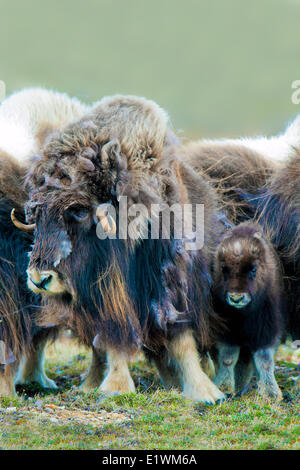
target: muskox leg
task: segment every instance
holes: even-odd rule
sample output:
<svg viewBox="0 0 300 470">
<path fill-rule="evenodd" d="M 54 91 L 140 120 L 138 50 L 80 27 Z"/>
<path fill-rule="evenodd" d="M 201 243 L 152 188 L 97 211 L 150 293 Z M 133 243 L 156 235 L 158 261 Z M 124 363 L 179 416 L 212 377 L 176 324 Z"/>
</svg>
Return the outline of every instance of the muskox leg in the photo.
<svg viewBox="0 0 300 470">
<path fill-rule="evenodd" d="M 92 347 L 92 361 L 84 382 L 81 384 L 80 389 L 85 392 L 91 391 L 99 387 L 103 379 L 105 371 L 106 363 L 106 354 L 98 349 Z"/>
<path fill-rule="evenodd" d="M 145 350 L 145 354 L 149 361 L 154 362 L 154 363 L 158 370 L 160 378 L 162 382 L 164 387 L 168 390 L 175 388 L 181 388 L 182 384 L 181 372 L 178 366 L 175 361 L 171 359 L 167 351 L 161 351 L 157 354 Z"/>
<path fill-rule="evenodd" d="M 187 330 L 169 342 L 168 349 L 171 356 L 173 358 L 177 361 L 182 373 L 183 383 L 183 393 L 185 397 L 190 399 L 208 404 L 213 404 L 217 401 L 223 400 L 225 397 L 222 392 L 218 389 L 203 371 L 201 367 L 200 358 L 198 353 L 195 339 L 191 330 Z"/>
<path fill-rule="evenodd" d="M 237 364 L 236 364 L 234 373 L 235 377 L 235 392 L 243 394 L 247 392 L 248 389 L 255 370 L 253 358 L 250 352 L 245 353 L 241 349 L 239 358 Z"/>
<path fill-rule="evenodd" d="M 49 337 L 53 335 L 53 331 L 50 329 L 43 329 L 34 336 L 32 346 L 28 353 L 22 357 L 16 379 L 15 384 L 25 385 L 33 382 L 37 383 L 44 388 L 57 389 L 57 386 L 54 380 L 50 379 L 46 374 L 44 368 L 44 362 L 45 350 Z"/>
<path fill-rule="evenodd" d="M 254 361 L 257 371 L 259 378 L 258 389 L 260 394 L 265 397 L 277 400 L 282 400 L 282 394 L 276 381 L 274 373 L 274 357 L 275 351 L 272 347 L 267 349 L 263 349 L 256 351 L 253 355 Z"/>
<path fill-rule="evenodd" d="M 112 348 L 107 351 L 107 363 L 108 367 L 106 375 L 100 387 L 101 391 L 106 393 L 113 394 L 115 393 L 120 394 L 131 393 L 135 393 L 135 386 L 130 374 L 128 367 L 128 362 L 129 358 L 127 354 Z"/>
<path fill-rule="evenodd" d="M 14 385 L 16 373 L 17 373 L 18 365 L 17 361 L 13 363 L 7 364 L 4 368 L 0 363 L 0 396 L 5 396 L 12 397 L 16 396 L 15 385 Z"/>
<path fill-rule="evenodd" d="M 240 349 L 238 346 L 233 346 L 222 343 L 217 344 L 218 356 L 218 373 L 214 379 L 214 383 L 224 391 L 230 393 L 234 393 L 235 389 L 235 373 L 234 375 L 235 367 L 239 357 Z"/>
<path fill-rule="evenodd" d="M 214 363 L 209 353 L 207 352 L 200 355 L 201 359 L 201 365 L 204 372 L 210 379 L 213 379 L 214 378 L 216 373 Z"/>
</svg>

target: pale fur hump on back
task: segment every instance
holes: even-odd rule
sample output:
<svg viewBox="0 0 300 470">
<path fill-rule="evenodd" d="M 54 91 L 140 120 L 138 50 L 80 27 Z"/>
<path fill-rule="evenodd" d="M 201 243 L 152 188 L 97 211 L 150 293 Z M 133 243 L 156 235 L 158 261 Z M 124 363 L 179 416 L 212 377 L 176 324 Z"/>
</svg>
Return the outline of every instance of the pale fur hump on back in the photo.
<svg viewBox="0 0 300 470">
<path fill-rule="evenodd" d="M 300 149 L 300 114 L 287 127 L 284 132 L 275 136 L 265 137 L 267 136 L 247 137 L 242 137 L 238 139 L 220 139 L 212 141 L 206 139 L 205 143 L 210 143 L 223 145 L 226 144 L 241 146 L 242 145 L 261 154 L 267 159 L 276 167 L 282 167 L 289 158 L 295 155 L 295 151 Z"/>
<path fill-rule="evenodd" d="M 60 129 L 69 122 L 79 118 L 89 110 L 88 106 L 82 103 L 76 98 L 71 98 L 66 94 L 40 88 L 31 88 L 16 92 L 4 100 L 0 107 L 0 152 L 8 154 L 15 158 L 21 166 L 27 166 L 31 155 L 39 153 L 43 141 L 49 134 Z"/>
<path fill-rule="evenodd" d="M 102 141 L 117 139 L 121 147 L 122 154 L 126 155 L 128 165 L 128 169 L 135 169 L 139 167 L 148 168 L 152 167 L 154 163 L 162 157 L 165 149 L 173 135 L 170 129 L 170 123 L 168 113 L 154 102 L 141 97 L 116 95 L 115 96 L 103 98 L 94 109 L 92 121 L 96 125 Z"/>
</svg>

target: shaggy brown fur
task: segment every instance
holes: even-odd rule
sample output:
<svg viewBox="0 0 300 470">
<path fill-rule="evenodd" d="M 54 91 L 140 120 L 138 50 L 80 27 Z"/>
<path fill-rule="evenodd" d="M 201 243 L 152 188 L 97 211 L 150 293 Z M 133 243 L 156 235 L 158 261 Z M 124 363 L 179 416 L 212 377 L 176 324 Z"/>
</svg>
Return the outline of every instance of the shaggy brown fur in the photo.
<svg viewBox="0 0 300 470">
<path fill-rule="evenodd" d="M 300 289 L 299 285 L 300 269 L 300 256 L 299 252 L 300 240 L 300 151 L 294 148 L 294 154 L 282 168 L 270 168 L 269 163 L 262 156 L 242 147 L 225 145 L 221 142 L 195 142 L 180 148 L 179 152 L 194 168 L 209 175 L 215 182 L 225 203 L 225 207 L 229 216 L 234 223 L 252 218 L 261 224 L 266 235 L 273 245 L 280 257 L 284 270 L 285 290 L 289 299 L 287 311 L 288 320 L 287 330 L 295 340 L 300 338 Z"/>
<path fill-rule="evenodd" d="M 16 203 L 16 208 L 19 209 L 23 208 L 28 195 L 23 187 L 23 183 L 25 178 L 26 170 L 19 165 L 13 158 L 13 157 L 4 152 L 0 150 L 0 197 L 9 199 Z"/>
<path fill-rule="evenodd" d="M 268 234 L 280 256 L 284 267 L 285 285 L 285 290 L 288 301 L 288 323 L 287 330 L 295 341 L 300 339 L 300 241 L 300 151 L 295 151 L 296 155 L 291 158 L 286 164 L 270 181 L 264 192 L 255 200 L 257 209 L 257 219 Z"/>
<path fill-rule="evenodd" d="M 6 358 L 1 357 L 2 364 L 0 366 L 3 370 L 0 375 L 0 395 L 7 394 L 11 396 L 14 392 L 14 383 L 15 375 L 22 357 L 28 357 L 28 363 L 34 352 L 39 346 L 38 335 L 40 334 L 34 320 L 39 308 L 39 299 L 27 289 L 25 273 L 28 252 L 33 239 L 29 234 L 21 232 L 15 228 L 10 218 L 10 212 L 14 206 L 19 217 L 23 217 L 23 211 L 26 195 L 23 189 L 23 183 L 24 175 L 17 162 L 6 154 L 0 153 L 0 160 L 0 271 L 0 340 L 4 343 L 6 350 Z M 45 386 L 51 382 L 45 375 L 40 366 L 40 379 L 44 379 Z M 44 334 L 48 336 L 53 333 L 48 329 Z"/>
<path fill-rule="evenodd" d="M 229 217 L 232 222 L 237 223 L 246 220 L 253 215 L 253 209 L 244 199 L 240 194 L 240 190 L 247 193 L 253 194 L 265 186 L 269 178 L 275 172 L 275 167 L 259 153 L 241 144 L 237 145 L 215 141 L 197 141 L 185 145 L 179 148 L 178 152 L 182 159 L 192 167 L 196 171 L 205 176 L 209 177 L 217 191 L 221 200 L 223 200 L 223 206 Z"/>
<path fill-rule="evenodd" d="M 5 343 L 5 354 L 1 350 L 0 365 L 0 394 L 14 394 L 14 382 L 24 383 L 35 381 L 44 387 L 56 388 L 55 383 L 46 376 L 43 366 L 43 355 L 47 340 L 50 336 L 55 338 L 56 328 L 44 329 L 37 326 L 35 318 L 40 309 L 40 298 L 32 293 L 26 286 L 26 268 L 33 234 L 22 232 L 13 225 L 11 218 L 11 212 L 14 207 L 16 217 L 24 222 L 24 205 L 28 195 L 24 187 L 26 170 L 30 164 L 30 155 L 38 151 L 50 134 L 59 129 L 72 119 L 80 117 L 88 108 L 75 99 L 71 99 L 66 95 L 41 89 L 27 89 L 13 94 L 2 103 L 0 109 L 0 126 L 1 130 L 0 149 L 0 334 L 1 348 Z"/>
<path fill-rule="evenodd" d="M 65 291 L 50 300 L 59 312 L 69 307 L 68 317 L 80 338 L 90 345 L 94 334 L 99 335 L 105 348 L 121 347 L 125 351 L 135 350 L 142 343 L 155 354 L 160 355 L 162 347 L 172 351 L 172 340 L 189 328 L 187 336 L 191 342 L 191 327 L 202 349 L 211 344 L 211 327 L 215 319 L 209 298 L 210 267 L 215 219 L 216 200 L 210 186 L 186 164 L 178 160 L 174 151 L 177 140 L 170 130 L 165 112 L 152 102 L 134 97 L 114 97 L 103 100 L 92 113 L 66 129 L 45 146 L 42 156 L 28 176 L 31 195 L 27 208 L 27 222 L 36 222 L 35 243 L 31 256 L 30 269 L 43 273 L 51 271 L 51 276 L 64 282 Z M 149 209 L 152 203 L 205 204 L 205 246 L 200 252 L 187 252 L 183 240 L 99 240 L 95 235 L 94 216 L 97 205 L 111 201 L 117 210 L 120 196 L 127 196 L 129 208 L 133 203 L 142 203 Z M 210 383 L 208 395 L 221 396 Z M 62 253 L 62 245 L 70 247 L 67 253 Z M 148 227 L 149 221 L 146 217 L 143 223 Z M 47 315 L 43 322 L 52 322 Z M 61 321 L 58 314 L 55 321 Z"/>
</svg>

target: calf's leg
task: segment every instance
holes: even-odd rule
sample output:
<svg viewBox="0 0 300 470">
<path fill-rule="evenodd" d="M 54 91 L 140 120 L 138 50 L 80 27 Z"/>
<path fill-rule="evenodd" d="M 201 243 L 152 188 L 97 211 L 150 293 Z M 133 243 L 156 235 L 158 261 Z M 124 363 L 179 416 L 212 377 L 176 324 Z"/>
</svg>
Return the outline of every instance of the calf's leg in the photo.
<svg viewBox="0 0 300 470">
<path fill-rule="evenodd" d="M 264 397 L 276 400 L 282 400 L 282 394 L 278 385 L 275 378 L 274 371 L 274 355 L 275 351 L 273 347 L 256 351 L 253 355 L 255 366 L 259 377 L 258 388 L 259 393 Z"/>
<path fill-rule="evenodd" d="M 235 392 L 240 394 L 246 393 L 248 389 L 255 370 L 253 358 L 250 352 L 245 353 L 241 349 L 239 358 L 236 364 L 234 373 L 235 377 Z"/>
<path fill-rule="evenodd" d="M 217 345 L 218 355 L 218 372 L 213 382 L 225 392 L 232 393 L 236 392 L 235 391 L 235 367 L 239 357 L 240 349 L 238 346 L 232 346 L 224 343 L 220 343 Z"/>
</svg>

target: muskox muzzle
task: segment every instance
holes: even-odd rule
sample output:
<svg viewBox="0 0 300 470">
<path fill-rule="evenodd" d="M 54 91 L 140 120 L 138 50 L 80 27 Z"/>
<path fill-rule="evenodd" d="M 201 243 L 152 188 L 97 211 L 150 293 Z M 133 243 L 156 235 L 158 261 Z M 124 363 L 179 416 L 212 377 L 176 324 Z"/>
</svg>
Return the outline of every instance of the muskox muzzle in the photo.
<svg viewBox="0 0 300 470">
<path fill-rule="evenodd" d="M 247 293 L 228 292 L 226 298 L 228 304 L 238 309 L 244 308 L 245 307 L 251 302 L 251 298 L 249 294 Z"/>
<path fill-rule="evenodd" d="M 27 283 L 29 288 L 36 293 L 44 293 L 56 295 L 61 294 L 66 292 L 66 289 L 64 285 L 56 272 L 51 270 L 47 271 L 41 271 L 35 268 L 30 267 L 27 271 L 28 280 Z"/>
</svg>

